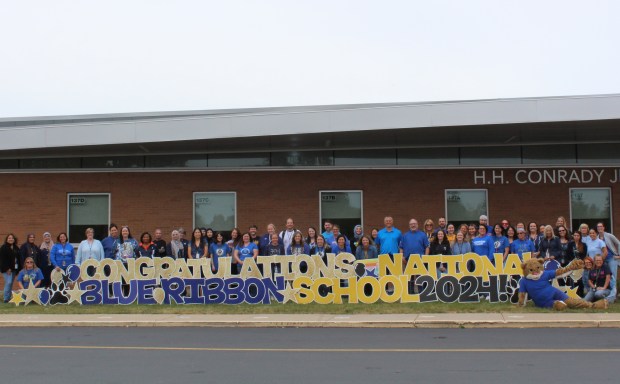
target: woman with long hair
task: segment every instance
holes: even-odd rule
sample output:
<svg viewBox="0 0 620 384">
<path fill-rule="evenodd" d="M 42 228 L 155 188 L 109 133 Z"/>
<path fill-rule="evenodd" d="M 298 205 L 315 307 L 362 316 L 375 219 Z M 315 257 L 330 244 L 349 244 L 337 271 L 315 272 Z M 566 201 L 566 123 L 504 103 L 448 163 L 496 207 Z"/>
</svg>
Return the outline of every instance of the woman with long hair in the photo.
<svg viewBox="0 0 620 384">
<path fill-rule="evenodd" d="M 189 259 L 197 259 L 207 257 L 208 250 L 205 238 L 202 236 L 202 232 L 200 228 L 197 227 L 193 230 L 191 239 L 187 250 L 187 254 Z"/>
<path fill-rule="evenodd" d="M 70 265 L 75 263 L 75 255 L 73 246 L 68 242 L 68 237 L 65 232 L 61 232 L 57 237 L 57 241 L 52 248 L 51 255 L 51 260 L 53 267 L 56 271 L 65 270 Z"/>
<path fill-rule="evenodd" d="M 0 248 L 0 272 L 2 272 L 4 280 L 4 303 L 8 303 L 11 297 L 13 281 L 16 274 L 21 268 L 19 249 L 17 245 L 17 238 L 14 234 L 10 233 L 6 236 L 4 243 Z"/>
<path fill-rule="evenodd" d="M 19 288 L 23 290 L 28 288 L 33 283 L 35 287 L 39 287 L 43 279 L 43 275 L 41 270 L 37 266 L 34 261 L 33 257 L 27 257 L 24 261 L 24 265 L 23 269 L 19 273 L 17 279 L 18 284 Z"/>
</svg>

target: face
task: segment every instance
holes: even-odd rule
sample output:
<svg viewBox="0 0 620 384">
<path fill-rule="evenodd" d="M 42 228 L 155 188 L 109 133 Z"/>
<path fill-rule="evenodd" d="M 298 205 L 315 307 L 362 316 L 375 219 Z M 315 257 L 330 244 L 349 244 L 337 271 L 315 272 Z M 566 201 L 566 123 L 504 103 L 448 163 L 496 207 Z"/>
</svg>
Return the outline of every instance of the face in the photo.
<svg viewBox="0 0 620 384">
<path fill-rule="evenodd" d="M 558 217 L 558 219 L 556 221 L 556 227 L 563 226 L 565 225 L 564 220 L 562 217 Z"/>
<path fill-rule="evenodd" d="M 509 222 L 506 220 L 502 220 L 501 224 L 502 228 L 507 229 L 509 226 Z"/>
<path fill-rule="evenodd" d="M 65 234 L 61 234 L 59 237 L 59 241 L 62 243 L 66 243 L 67 239 L 67 236 Z"/>
<path fill-rule="evenodd" d="M 121 229 L 121 234 L 123 237 L 124 238 L 128 238 L 129 234 L 129 229 L 125 227 Z"/>
<path fill-rule="evenodd" d="M 32 269 L 34 267 L 34 263 L 33 260 L 26 260 L 25 263 L 27 269 Z"/>
<path fill-rule="evenodd" d="M 233 230 L 231 233 L 231 238 L 233 239 L 237 239 L 239 235 L 239 232 L 237 230 Z"/>
<path fill-rule="evenodd" d="M 361 241 L 363 247 L 368 247 L 370 245 L 369 240 L 365 237 L 363 237 Z"/>
<path fill-rule="evenodd" d="M 554 237 L 553 236 L 553 229 L 548 226 L 547 225 L 544 229 L 544 231 L 545 237 L 550 238 Z"/>
<path fill-rule="evenodd" d="M 509 227 L 507 231 L 508 236 L 513 237 L 515 236 L 515 232 L 514 229 L 513 229 Z"/>
<path fill-rule="evenodd" d="M 417 220 L 413 219 L 409 221 L 409 226 L 412 231 L 414 231 L 418 229 L 418 224 Z"/>
<path fill-rule="evenodd" d="M 206 236 L 206 230 L 201 229 L 200 231 L 202 236 Z"/>
<path fill-rule="evenodd" d="M 537 230 L 537 225 L 535 223 L 531 223 L 529 227 L 530 232 L 537 232 L 538 228 Z"/>
<path fill-rule="evenodd" d="M 321 236 L 322 237 L 317 237 L 316 244 L 317 242 L 317 246 L 322 247 L 323 247 L 325 242 L 323 237 Z"/>
<path fill-rule="evenodd" d="M 292 230 L 294 228 L 294 224 L 293 220 L 289 218 L 290 219 L 287 219 L 286 223 L 286 227 L 288 230 Z"/>
<path fill-rule="evenodd" d="M 86 235 L 88 239 L 92 239 L 94 235 L 93 231 L 88 231 L 87 230 Z"/>
<path fill-rule="evenodd" d="M 9 244 L 13 244 L 15 243 L 15 239 L 14 236 L 11 235 L 7 237 L 7 243 Z"/>
<path fill-rule="evenodd" d="M 594 262 L 594 266 L 597 268 L 601 268 L 603 264 L 603 258 L 600 256 L 595 256 Z"/>
<path fill-rule="evenodd" d="M 180 236 L 179 232 L 175 230 L 176 231 L 172 231 L 171 236 L 172 240 L 176 241 L 180 240 Z"/>
<path fill-rule="evenodd" d="M 480 236 L 484 236 L 486 233 L 486 227 L 485 225 L 481 225 L 478 227 L 478 231 Z"/>
<path fill-rule="evenodd" d="M 309 238 L 310 237 L 314 237 L 316 236 L 316 232 L 313 228 L 309 228 L 308 231 Z"/>
<path fill-rule="evenodd" d="M 602 223 L 598 223 L 600 224 L 597 224 L 597 232 L 600 233 L 604 233 L 605 231 L 605 227 Z"/>
<path fill-rule="evenodd" d="M 294 236 L 294 239 L 296 243 L 301 243 L 302 241 L 302 237 L 301 233 L 297 232 Z"/>
<path fill-rule="evenodd" d="M 30 243 L 34 243 L 35 241 L 35 236 L 33 235 L 29 235 L 27 239 L 28 242 Z"/>
<path fill-rule="evenodd" d="M 115 238 L 118 237 L 118 228 L 114 227 L 112 227 L 109 232 L 110 232 L 110 236 Z"/>
<path fill-rule="evenodd" d="M 580 232 L 581 232 L 583 237 L 587 236 L 589 232 L 589 229 L 587 225 L 583 225 L 581 226 L 580 227 Z"/>
<path fill-rule="evenodd" d="M 391 217 L 387 217 L 384 219 L 384 223 L 385 227 L 390 228 L 393 226 L 393 218 Z"/>
<path fill-rule="evenodd" d="M 255 237 L 257 232 L 257 228 L 253 227 L 251 227 L 250 229 L 249 227 L 249 232 L 251 236 L 251 237 Z"/>
<path fill-rule="evenodd" d="M 516 229 L 525 229 L 525 225 L 522 223 L 518 223 L 516 227 Z"/>
<path fill-rule="evenodd" d="M 466 224 L 462 224 L 459 229 L 460 232 L 465 235 L 466 234 L 468 233 L 468 226 Z"/>
<path fill-rule="evenodd" d="M 344 249 L 345 243 L 345 239 L 343 237 L 339 237 L 341 238 L 338 238 L 337 243 L 339 248 Z"/>
<path fill-rule="evenodd" d="M 143 244 L 145 244 L 150 243 L 150 239 L 148 235 L 146 234 L 144 235 L 143 235 L 141 240 Z"/>
<path fill-rule="evenodd" d="M 453 224 L 450 224 L 447 226 L 447 230 L 449 234 L 454 234 L 455 230 L 455 228 Z"/>
<path fill-rule="evenodd" d="M 279 242 L 279 238 L 277 234 L 272 234 L 271 237 L 271 244 L 273 245 L 277 245 Z"/>
<path fill-rule="evenodd" d="M 558 234 L 559 232 L 560 237 L 564 238 L 566 236 L 567 232 L 566 228 L 562 226 L 561 225 L 558 229 Z"/>
<path fill-rule="evenodd" d="M 362 232 L 362 228 L 360 227 L 356 227 L 355 229 L 355 233 L 358 235 L 360 235 Z"/>
<path fill-rule="evenodd" d="M 273 224 L 269 224 L 267 227 L 267 232 L 268 234 L 272 234 L 275 233 L 275 226 Z"/>
<path fill-rule="evenodd" d="M 585 261 L 584 259 L 585 269 L 592 269 L 593 265 L 592 261 L 586 259 Z"/>
<path fill-rule="evenodd" d="M 438 225 L 442 228 L 444 228 L 446 225 L 446 219 L 444 218 L 439 218 L 438 221 Z"/>
<path fill-rule="evenodd" d="M 437 239 L 440 244 L 443 240 L 445 236 L 443 232 L 444 231 L 438 231 L 436 237 L 437 235 Z"/>
<path fill-rule="evenodd" d="M 221 233 L 216 236 L 216 240 L 218 243 L 222 243 L 224 239 L 223 240 L 223 236 Z"/>
<path fill-rule="evenodd" d="M 376 238 L 378 235 L 378 231 L 375 229 L 374 228 L 371 232 L 371 236 L 374 238 Z"/>
<path fill-rule="evenodd" d="M 45 242 L 50 242 L 51 240 L 51 235 L 49 234 L 45 234 L 44 237 L 43 236 Z"/>
<path fill-rule="evenodd" d="M 243 235 L 242 239 L 244 243 L 249 243 L 250 241 L 250 235 L 246 233 L 246 234 Z"/>
<path fill-rule="evenodd" d="M 518 235 L 519 239 L 525 239 L 526 233 L 524 232 L 518 232 Z"/>
<path fill-rule="evenodd" d="M 198 229 L 194 230 L 193 234 L 195 239 L 201 239 L 202 237 L 202 231 Z"/>
<path fill-rule="evenodd" d="M 332 231 L 335 237 L 336 237 L 340 234 L 339 229 L 339 227 L 338 226 L 334 226 Z"/>
<path fill-rule="evenodd" d="M 459 231 L 456 235 L 456 239 L 458 242 L 462 242 L 464 240 L 464 236 L 462 232 Z"/>
<path fill-rule="evenodd" d="M 494 231 L 497 236 L 501 235 L 502 233 L 502 227 L 498 225 L 497 224 L 494 228 Z"/>
<path fill-rule="evenodd" d="M 429 232 L 433 230 L 433 223 L 431 222 L 425 222 L 424 226 L 424 230 L 427 232 Z"/>
<path fill-rule="evenodd" d="M 481 219 L 483 218 L 479 219 L 479 224 L 484 225 L 486 226 L 488 223 L 488 219 Z"/>
<path fill-rule="evenodd" d="M 331 232 L 332 230 L 332 223 L 328 222 L 325 222 L 324 224 L 324 228 L 326 232 Z"/>
<path fill-rule="evenodd" d="M 468 231 L 470 235 L 471 236 L 472 236 L 476 234 L 476 226 L 472 225 L 468 227 Z"/>
<path fill-rule="evenodd" d="M 214 233 L 213 234 L 213 230 L 209 229 L 206 232 L 206 236 L 209 237 L 213 237 Z"/>
<path fill-rule="evenodd" d="M 594 229 L 590 229 L 589 234 L 591 239 L 596 239 L 597 235 L 596 231 Z"/>
<path fill-rule="evenodd" d="M 155 229 L 154 236 L 156 240 L 160 240 L 162 236 L 162 231 L 159 229 L 157 229 L 156 231 Z"/>
<path fill-rule="evenodd" d="M 581 234 L 579 232 L 575 232 L 573 235 L 573 238 L 575 242 L 579 242 L 581 239 Z"/>
</svg>

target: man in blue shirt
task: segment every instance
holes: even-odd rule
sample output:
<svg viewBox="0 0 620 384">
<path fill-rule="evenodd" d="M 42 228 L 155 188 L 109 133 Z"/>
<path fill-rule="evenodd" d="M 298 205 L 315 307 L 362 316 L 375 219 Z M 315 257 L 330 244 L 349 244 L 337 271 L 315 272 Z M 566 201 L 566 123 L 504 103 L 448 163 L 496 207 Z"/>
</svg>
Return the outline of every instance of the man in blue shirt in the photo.
<svg viewBox="0 0 620 384">
<path fill-rule="evenodd" d="M 410 230 L 403 234 L 400 246 L 400 250 L 403 254 L 404 260 L 408 260 L 409 256 L 413 254 L 425 255 L 429 253 L 429 247 L 430 245 L 427 237 L 425 233 L 418 229 L 418 221 L 413 218 L 409 222 L 409 226 Z"/>
<path fill-rule="evenodd" d="M 379 254 L 388 254 L 392 256 L 400 251 L 399 245 L 402 239 L 402 232 L 393 226 L 393 218 L 389 216 L 384 218 L 384 222 L 385 228 L 381 229 L 378 233 L 376 244 L 379 249 Z"/>
</svg>

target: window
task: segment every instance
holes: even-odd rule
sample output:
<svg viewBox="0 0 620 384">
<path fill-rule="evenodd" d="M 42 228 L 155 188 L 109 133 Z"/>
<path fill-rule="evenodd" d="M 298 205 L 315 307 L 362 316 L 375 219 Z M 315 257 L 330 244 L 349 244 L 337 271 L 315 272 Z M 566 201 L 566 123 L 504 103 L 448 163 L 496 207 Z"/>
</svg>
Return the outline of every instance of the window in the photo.
<svg viewBox="0 0 620 384">
<path fill-rule="evenodd" d="M 573 230 L 578 229 L 580 224 L 584 223 L 588 224 L 590 228 L 595 228 L 598 222 L 603 222 L 606 228 L 610 231 L 612 227 L 611 216 L 611 190 L 608 188 L 570 188 L 570 203 L 571 225 Z"/>
<path fill-rule="evenodd" d="M 505 147 L 465 147 L 461 148 L 461 154 L 460 165 L 488 165 L 511 164 L 521 164 L 521 148 L 517 146 L 507 146 Z"/>
<path fill-rule="evenodd" d="M 20 160 L 20 164 L 21 168 L 26 169 L 51 169 L 74 168 L 80 168 L 81 164 L 79 158 L 34 158 L 32 159 L 24 159 Z"/>
<path fill-rule="evenodd" d="M 271 166 L 329 166 L 333 164 L 333 157 L 331 151 L 292 151 L 290 152 L 273 152 L 271 155 Z"/>
<path fill-rule="evenodd" d="M 323 233 L 323 224 L 325 220 L 331 220 L 333 224 L 338 224 L 340 228 L 340 232 L 346 235 L 349 239 L 353 239 L 353 232 L 355 225 L 359 224 L 363 226 L 362 197 L 362 191 L 320 191 L 320 214 L 321 228 L 316 229 L 319 233 Z"/>
<path fill-rule="evenodd" d="M 414 166 L 418 165 L 423 166 L 450 165 L 459 165 L 459 161 L 458 148 L 454 147 L 448 147 L 446 148 L 406 148 L 397 150 L 398 161 L 398 165 Z"/>
<path fill-rule="evenodd" d="M 223 153 L 221 154 L 210 154 L 208 157 L 208 167 L 231 167 L 235 168 L 239 167 L 270 166 L 270 153 Z"/>
<path fill-rule="evenodd" d="M 211 228 L 215 231 L 228 232 L 232 230 L 236 225 L 236 192 L 194 192 L 194 227 L 200 227 Z"/>
<path fill-rule="evenodd" d="M 463 223 L 478 223 L 481 215 L 488 215 L 487 193 L 487 189 L 474 189 L 466 190 L 445 190 L 446 208 L 446 219 L 457 227 Z"/>
<path fill-rule="evenodd" d="M 335 151 L 335 166 L 385 166 L 396 165 L 396 151 L 393 149 L 366 149 L 364 150 L 347 150 Z"/>
<path fill-rule="evenodd" d="M 144 156 L 112 156 L 110 157 L 87 157 L 83 158 L 83 168 L 144 168 Z"/>
<path fill-rule="evenodd" d="M 207 168 L 207 159 L 206 155 L 180 155 L 161 155 L 147 156 L 145 165 L 149 168 L 168 168 L 172 167 L 177 168 Z"/>
<path fill-rule="evenodd" d="M 70 243 L 78 243 L 85 239 L 85 230 L 91 226 L 94 230 L 94 234 L 95 238 L 102 239 L 108 235 L 108 228 L 110 221 L 110 194 L 104 193 L 86 193 L 78 194 L 70 193 L 68 196 L 68 234 Z"/>
</svg>

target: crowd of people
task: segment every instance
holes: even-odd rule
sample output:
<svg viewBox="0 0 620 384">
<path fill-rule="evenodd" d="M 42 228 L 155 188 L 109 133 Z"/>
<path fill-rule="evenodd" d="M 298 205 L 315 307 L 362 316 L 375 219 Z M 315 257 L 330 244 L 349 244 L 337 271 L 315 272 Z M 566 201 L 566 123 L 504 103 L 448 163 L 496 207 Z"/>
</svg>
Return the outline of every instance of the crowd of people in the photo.
<svg viewBox="0 0 620 384">
<path fill-rule="evenodd" d="M 211 258 L 213 272 L 217 271 L 221 257 L 232 257 L 231 272 L 238 275 L 245 260 L 259 256 L 282 255 L 318 255 L 325 259 L 328 253 L 352 253 L 358 259 L 372 259 L 381 254 L 393 255 L 402 252 L 404 264 L 411 254 L 428 255 L 455 255 L 473 252 L 495 261 L 494 254 L 500 254 L 505 260 L 509 254 L 517 254 L 520 258 L 529 251 L 533 257 L 544 259 L 546 269 L 554 269 L 568 264 L 576 258 L 584 261 L 585 269 L 582 280 L 572 282 L 586 300 L 615 299 L 618 264 L 620 257 L 620 240 L 606 230 L 604 223 L 599 222 L 594 229 L 583 223 L 572 232 L 563 216 L 558 218 L 554 226 L 519 222 L 513 226 L 506 218 L 494 225 L 489 225 L 487 216 L 481 215 L 477 223 L 461 224 L 457 227 L 441 216 L 436 223 L 431 219 L 425 220 L 421 229 L 416 218 L 409 219 L 409 230 L 403 232 L 396 228 L 392 217 L 384 217 L 384 229 L 373 228 L 368 236 L 360 225 L 355 225 L 351 239 L 341 233 L 339 225 L 329 220 L 324 221 L 322 233 L 312 226 L 303 232 L 296 228 L 292 218 L 287 218 L 284 229 L 279 232 L 273 222 L 267 225 L 265 234 L 259 235 L 257 226 L 251 225 L 246 233 L 235 227 L 229 235 L 206 228 L 194 228 L 189 237 L 182 227 L 172 231 L 168 242 L 164 239 L 161 229 L 155 229 L 152 234 L 145 230 L 136 240 L 128 226 L 110 225 L 108 236 L 100 240 L 94 238 L 94 229 L 88 228 L 85 233 L 86 237 L 75 250 L 65 232 L 58 233 L 54 242 L 50 233 L 45 231 L 42 243 L 37 244 L 34 233 L 27 234 L 25 243 L 19 245 L 17 237 L 10 232 L 0 248 L 0 270 L 4 278 L 4 303 L 10 300 L 14 279 L 22 290 L 30 285 L 49 287 L 51 271 L 64 270 L 71 264 L 81 265 L 85 260 L 110 258 L 126 262 L 128 258 L 149 257 L 171 257 L 177 259 Z M 440 263 L 437 268 L 439 274 L 446 272 L 446 266 Z"/>
</svg>

